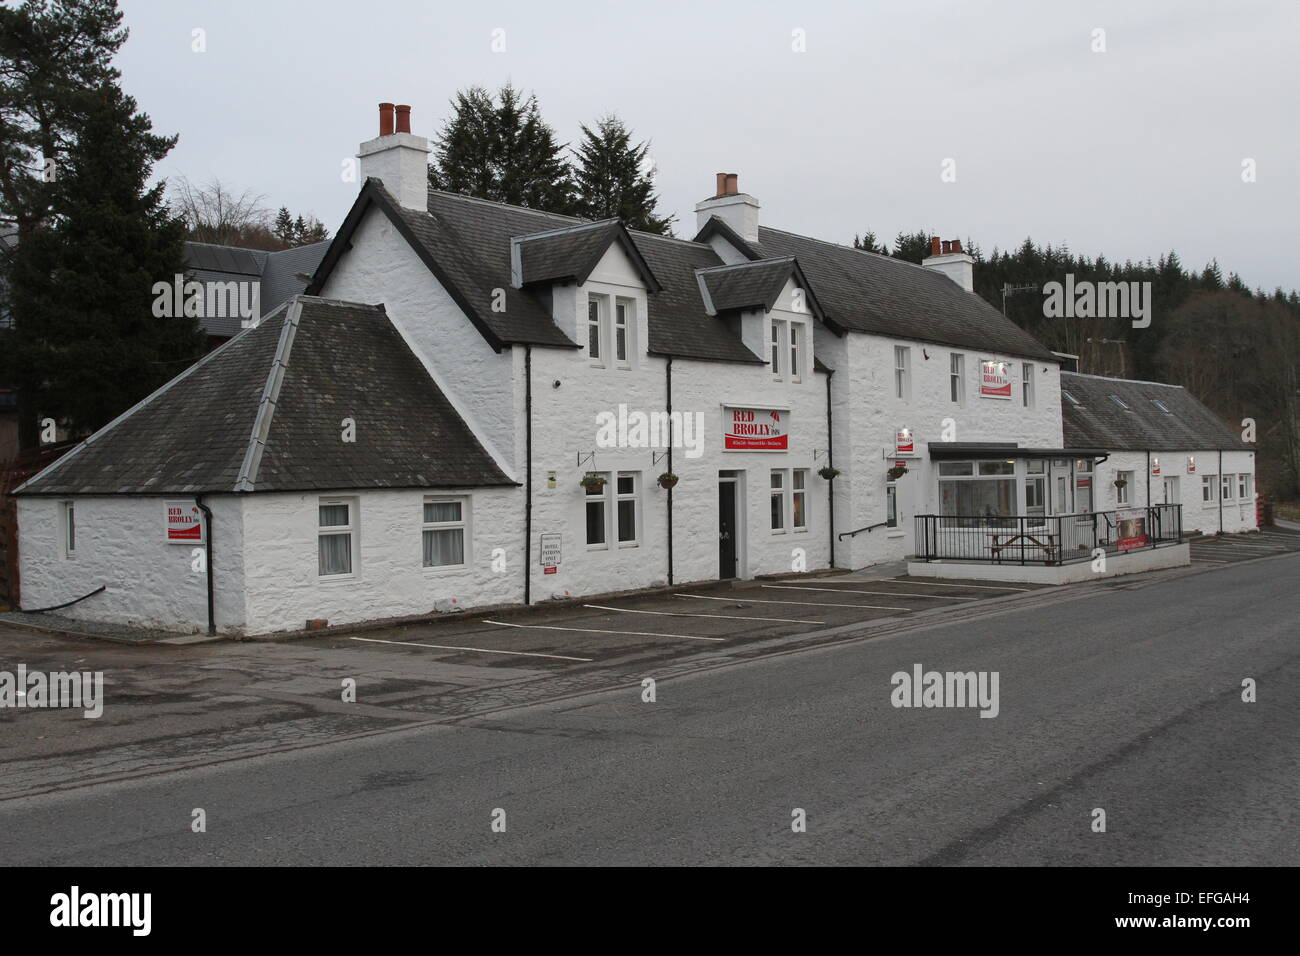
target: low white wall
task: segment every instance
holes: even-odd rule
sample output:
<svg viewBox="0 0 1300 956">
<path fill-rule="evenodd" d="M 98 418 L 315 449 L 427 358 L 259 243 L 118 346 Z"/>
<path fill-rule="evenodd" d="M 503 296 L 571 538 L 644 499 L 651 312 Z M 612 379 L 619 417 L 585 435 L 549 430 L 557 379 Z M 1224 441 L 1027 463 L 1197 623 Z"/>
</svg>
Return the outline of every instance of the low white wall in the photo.
<svg viewBox="0 0 1300 956">
<path fill-rule="evenodd" d="M 111 496 L 60 499 L 25 497 L 18 498 L 21 605 L 28 610 L 56 605 L 81 596 L 103 584 L 107 591 L 55 612 L 65 617 L 185 632 L 207 631 L 206 572 L 193 570 L 192 544 L 169 544 L 165 539 L 165 500 L 194 500 L 182 497 Z M 244 601 L 244 547 L 240 500 L 232 495 L 206 499 L 213 513 L 215 532 L 214 554 L 215 616 L 219 632 L 241 634 L 246 624 Z M 65 553 L 61 507 L 64 499 L 75 503 L 76 550 L 71 556 Z"/>
<path fill-rule="evenodd" d="M 1121 554 L 1107 554 L 1105 571 L 1093 571 L 1091 560 L 1057 566 L 971 563 L 908 562 L 908 575 L 919 577 L 1030 583 L 1049 585 L 1059 585 L 1167 568 L 1191 565 L 1190 545 L 1182 544 Z"/>
</svg>

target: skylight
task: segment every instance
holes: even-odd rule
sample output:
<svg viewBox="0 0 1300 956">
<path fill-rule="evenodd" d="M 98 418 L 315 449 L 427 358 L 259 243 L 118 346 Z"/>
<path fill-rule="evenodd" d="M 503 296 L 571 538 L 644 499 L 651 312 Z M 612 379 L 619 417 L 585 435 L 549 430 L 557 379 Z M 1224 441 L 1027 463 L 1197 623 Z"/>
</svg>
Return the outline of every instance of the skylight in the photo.
<svg viewBox="0 0 1300 956">
<path fill-rule="evenodd" d="M 1072 393 L 1067 390 L 1062 389 L 1061 394 L 1073 405 L 1077 407 L 1081 405 L 1079 401 Z"/>
<path fill-rule="evenodd" d="M 1162 402 L 1155 399 L 1151 399 L 1152 404 L 1156 406 L 1163 413 L 1172 415 L 1171 410 Z"/>
<path fill-rule="evenodd" d="M 1126 410 L 1130 410 L 1130 406 L 1127 404 L 1117 396 L 1112 394 L 1108 396 L 1112 402 L 1113 402 L 1122 409 Z"/>
</svg>

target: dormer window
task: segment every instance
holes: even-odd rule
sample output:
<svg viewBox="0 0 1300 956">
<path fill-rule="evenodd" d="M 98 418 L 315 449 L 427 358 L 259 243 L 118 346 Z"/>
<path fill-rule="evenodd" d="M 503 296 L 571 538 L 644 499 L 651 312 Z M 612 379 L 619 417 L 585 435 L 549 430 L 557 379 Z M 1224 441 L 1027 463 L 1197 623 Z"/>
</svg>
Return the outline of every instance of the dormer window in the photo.
<svg viewBox="0 0 1300 956">
<path fill-rule="evenodd" d="M 802 357 L 802 328 L 799 323 L 788 323 L 790 368 L 790 381 L 795 382 L 801 381 Z"/>
<path fill-rule="evenodd" d="M 631 369 L 636 349 L 636 312 L 634 299 L 619 297 L 612 299 L 608 295 L 590 294 L 588 298 L 587 349 L 590 364 L 597 368 L 611 367 Z"/>
<path fill-rule="evenodd" d="M 617 299 L 615 305 L 614 340 L 615 359 L 617 366 L 625 368 L 630 367 L 631 342 L 633 331 L 632 317 L 633 313 L 633 304 L 631 300 L 625 299 Z"/>
<path fill-rule="evenodd" d="M 769 350 L 772 375 L 777 379 L 787 379 L 793 383 L 801 382 L 805 366 L 806 330 L 803 323 L 773 319 L 770 324 L 771 333 Z"/>
<path fill-rule="evenodd" d="M 592 364 L 596 366 L 603 366 L 602 332 L 603 318 L 603 297 L 593 295 L 589 297 L 588 306 L 588 354 Z"/>
</svg>

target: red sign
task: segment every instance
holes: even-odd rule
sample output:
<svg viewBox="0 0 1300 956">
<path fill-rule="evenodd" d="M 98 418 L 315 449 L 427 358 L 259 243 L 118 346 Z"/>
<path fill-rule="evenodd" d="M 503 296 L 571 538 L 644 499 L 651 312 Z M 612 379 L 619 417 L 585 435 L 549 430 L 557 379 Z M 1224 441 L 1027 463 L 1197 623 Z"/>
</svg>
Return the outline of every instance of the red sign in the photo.
<svg viewBox="0 0 1300 956">
<path fill-rule="evenodd" d="M 1117 531 L 1117 546 L 1120 551 L 1134 550 L 1147 546 L 1148 538 L 1146 531 L 1146 511 L 1139 509 L 1119 511 L 1116 513 Z"/>
<path fill-rule="evenodd" d="M 1187 461 L 1187 472 L 1192 473 L 1196 472 L 1196 465 L 1194 457 L 1189 457 Z"/>
<path fill-rule="evenodd" d="M 558 573 L 558 567 L 553 565 L 544 567 L 543 573 L 548 575 Z"/>
<path fill-rule="evenodd" d="M 1158 459 L 1152 459 L 1152 467 L 1151 471 L 1152 475 L 1161 475 L 1161 466 Z"/>
<path fill-rule="evenodd" d="M 1079 477 L 1077 480 L 1077 487 L 1082 489 L 1091 487 L 1092 479 L 1089 477 Z"/>
<path fill-rule="evenodd" d="M 905 429 L 896 433 L 896 454 L 914 454 L 914 440 L 910 432 Z"/>
<path fill-rule="evenodd" d="M 165 501 L 166 540 L 170 543 L 203 543 L 202 513 L 197 505 L 192 501 Z"/>
<path fill-rule="evenodd" d="M 769 409 L 737 408 L 725 408 L 723 418 L 723 451 L 788 451 L 788 437 L 786 431 L 785 412 Z"/>
<path fill-rule="evenodd" d="M 1011 389 L 1011 383 L 1008 363 L 994 360 L 982 360 L 981 367 L 980 396 L 986 398 L 1011 399 Z"/>
</svg>

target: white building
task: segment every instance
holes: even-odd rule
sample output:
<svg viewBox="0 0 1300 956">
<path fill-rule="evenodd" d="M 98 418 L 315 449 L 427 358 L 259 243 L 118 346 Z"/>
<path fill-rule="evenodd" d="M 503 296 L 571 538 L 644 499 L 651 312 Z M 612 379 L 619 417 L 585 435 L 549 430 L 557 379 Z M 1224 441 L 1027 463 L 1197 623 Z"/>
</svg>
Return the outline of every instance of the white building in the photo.
<svg viewBox="0 0 1300 956">
<path fill-rule="evenodd" d="M 1080 506 L 1078 471 L 1110 454 L 1107 441 L 1064 442 L 1059 359 L 971 291 L 973 260 L 956 244 L 936 241 L 932 256 L 919 266 L 767 227 L 733 175 L 719 175 L 715 194 L 697 205 L 699 231 L 694 240 L 666 238 L 427 189 L 427 144 L 381 110 L 381 135 L 360 147 L 365 184 L 307 290 L 130 411 L 19 490 L 24 607 L 60 605 L 103 585 L 103 591 L 61 613 L 150 626 L 250 634 L 300 628 L 311 619 L 334 624 L 706 580 L 865 565 L 914 554 L 917 515 L 1050 515 Z M 192 519 L 201 513 L 214 539 L 206 566 Z M 1059 479 L 1071 494 L 1053 497 Z"/>
</svg>

